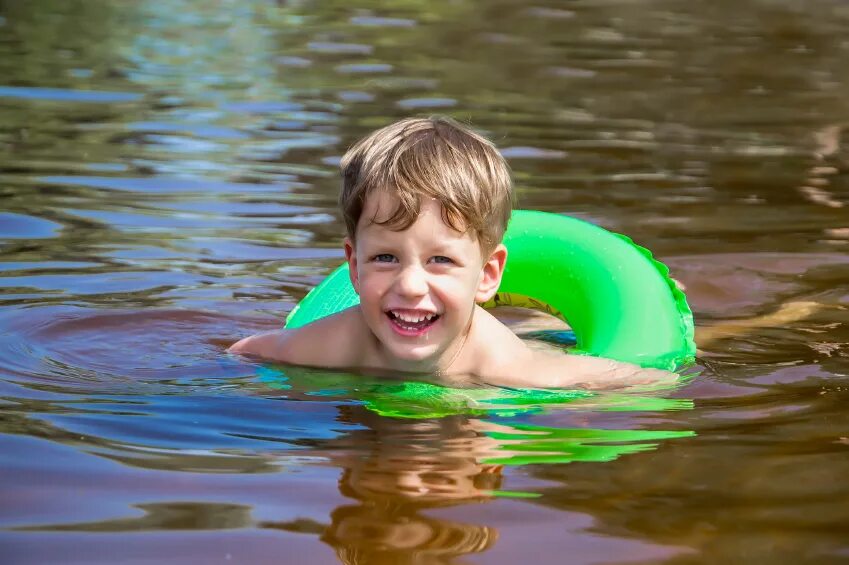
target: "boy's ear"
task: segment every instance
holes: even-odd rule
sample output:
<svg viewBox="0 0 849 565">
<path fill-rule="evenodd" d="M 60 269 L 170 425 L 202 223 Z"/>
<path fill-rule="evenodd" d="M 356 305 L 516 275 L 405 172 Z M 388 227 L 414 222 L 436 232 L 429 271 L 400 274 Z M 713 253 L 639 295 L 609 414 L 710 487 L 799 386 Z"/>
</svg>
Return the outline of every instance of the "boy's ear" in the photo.
<svg viewBox="0 0 849 565">
<path fill-rule="evenodd" d="M 491 299 L 495 294 L 500 285 L 506 263 L 508 253 L 506 247 L 502 244 L 498 244 L 485 261 L 483 266 L 479 284 L 475 299 L 476 303 L 482 303 Z"/>
<path fill-rule="evenodd" d="M 354 244 L 350 238 L 346 237 L 344 240 L 344 246 L 346 261 L 349 267 L 349 278 L 356 293 L 359 294 L 359 285 L 357 263 L 356 252 Z"/>
</svg>

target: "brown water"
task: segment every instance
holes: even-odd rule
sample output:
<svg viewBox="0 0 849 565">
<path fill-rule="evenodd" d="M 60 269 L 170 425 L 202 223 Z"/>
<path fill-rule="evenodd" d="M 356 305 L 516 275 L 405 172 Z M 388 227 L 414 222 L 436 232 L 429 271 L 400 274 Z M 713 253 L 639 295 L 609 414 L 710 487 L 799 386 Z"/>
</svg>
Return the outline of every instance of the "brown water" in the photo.
<svg viewBox="0 0 849 565">
<path fill-rule="evenodd" d="M 843 0 L 694 2 L 608 0 L 591 2 L 441 1 L 350 2 L 37 0 L 0 3 L 0 550 L 3 563 L 86 562 L 396 563 L 849 562 L 849 213 L 849 8 Z M 294 304 L 340 261 L 343 225 L 336 213 L 337 161 L 351 141 L 397 117 L 437 112 L 467 120 L 493 137 L 513 166 L 521 207 L 573 214 L 629 236 L 655 251 L 685 286 L 699 326 L 699 377 L 660 397 L 598 396 L 546 408 L 406 419 L 383 416 L 343 376 L 289 375 L 225 355 L 222 346 L 257 330 L 278 327 Z"/>
</svg>

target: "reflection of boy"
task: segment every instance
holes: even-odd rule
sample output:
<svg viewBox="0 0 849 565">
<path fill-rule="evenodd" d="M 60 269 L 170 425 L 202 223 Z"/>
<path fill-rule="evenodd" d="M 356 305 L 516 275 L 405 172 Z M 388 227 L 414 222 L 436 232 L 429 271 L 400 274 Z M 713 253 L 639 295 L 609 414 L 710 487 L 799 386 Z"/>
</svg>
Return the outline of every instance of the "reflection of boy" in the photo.
<svg viewBox="0 0 849 565">
<path fill-rule="evenodd" d="M 412 493 L 401 485 L 388 485 L 393 479 L 391 470 L 375 469 L 369 472 L 364 470 L 358 479 L 352 469 L 345 471 L 340 481 L 340 492 L 362 503 L 337 507 L 331 514 L 332 522 L 322 535 L 321 540 L 332 546 L 343 563 L 385 562 L 390 563 L 441 563 L 490 549 L 498 539 L 498 529 L 480 524 L 459 522 L 430 515 L 425 510 L 472 500 L 482 496 L 477 489 L 464 494 L 442 491 L 450 496 L 443 499 L 438 493 L 421 494 L 417 488 Z M 358 484 L 363 478 L 381 486 L 377 493 L 372 492 L 373 484 L 369 486 Z M 478 475 L 485 478 L 500 479 L 500 473 Z M 497 479 L 492 485 L 484 484 L 484 488 L 497 488 Z M 452 474 L 462 474 L 464 470 L 456 469 Z M 403 487 L 396 491 L 392 486 Z M 456 493 L 459 498 L 449 498 Z"/>
<path fill-rule="evenodd" d="M 332 546 L 343 563 L 453 563 L 455 558 L 488 550 L 498 540 L 498 530 L 482 524 L 455 521 L 430 514 L 429 509 L 490 500 L 492 491 L 499 490 L 502 479 L 502 466 L 478 462 L 480 458 L 498 450 L 498 442 L 481 434 L 477 427 L 493 424 L 461 416 L 416 420 L 383 418 L 360 406 L 340 407 L 340 420 L 360 427 L 326 444 L 328 457 L 333 464 L 344 468 L 339 484 L 339 493 L 359 503 L 337 507 L 331 514 L 332 521 L 320 539 Z"/>
<path fill-rule="evenodd" d="M 508 254 L 501 241 L 511 213 L 513 195 L 508 165 L 490 141 L 448 118 L 406 119 L 372 133 L 352 147 L 342 159 L 343 184 L 340 202 L 348 230 L 344 245 L 352 283 L 360 298 L 360 304 L 295 330 L 279 330 L 245 338 L 231 347 L 231 351 L 292 364 L 330 368 L 434 374 L 456 383 L 470 377 L 491 384 L 511 386 L 604 388 L 671 380 L 673 375 L 604 359 L 533 350 L 478 304 L 491 299 L 498 289 Z"/>
</svg>

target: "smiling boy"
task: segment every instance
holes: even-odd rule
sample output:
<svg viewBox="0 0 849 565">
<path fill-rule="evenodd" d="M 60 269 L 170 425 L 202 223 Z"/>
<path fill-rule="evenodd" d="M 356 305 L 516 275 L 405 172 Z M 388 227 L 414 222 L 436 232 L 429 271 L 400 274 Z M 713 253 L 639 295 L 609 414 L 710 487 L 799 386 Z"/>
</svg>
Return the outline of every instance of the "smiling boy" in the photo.
<svg viewBox="0 0 849 565">
<path fill-rule="evenodd" d="M 361 304 L 294 330 L 278 330 L 245 338 L 231 347 L 229 351 L 291 364 L 335 369 L 430 374 L 456 384 L 468 380 L 504 386 L 609 388 L 674 380 L 673 374 L 604 359 L 533 350 L 480 305 L 493 297 L 499 286 L 509 253 L 501 241 L 511 214 L 513 194 L 508 165 L 491 142 L 449 118 L 411 118 L 381 128 L 354 145 L 341 160 L 343 186 L 339 202 L 348 228 L 344 246 L 352 283 Z"/>
</svg>

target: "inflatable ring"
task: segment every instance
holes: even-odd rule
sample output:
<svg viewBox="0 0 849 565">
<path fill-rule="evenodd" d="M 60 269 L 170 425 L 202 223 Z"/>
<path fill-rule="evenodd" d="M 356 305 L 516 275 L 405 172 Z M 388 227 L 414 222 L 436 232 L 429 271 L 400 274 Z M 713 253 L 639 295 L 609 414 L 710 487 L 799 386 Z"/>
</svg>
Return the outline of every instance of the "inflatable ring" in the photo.
<svg viewBox="0 0 849 565">
<path fill-rule="evenodd" d="M 508 259 L 502 282 L 494 299 L 482 306 L 511 305 L 532 307 L 553 314 L 568 323 L 576 335 L 577 344 L 570 352 L 604 357 L 648 367 L 676 370 L 693 361 L 695 353 L 693 317 L 684 295 L 670 278 L 668 268 L 654 259 L 648 250 L 635 244 L 628 238 L 575 218 L 537 211 L 514 211 L 503 242 L 508 250 Z M 298 304 L 288 317 L 285 327 L 296 328 L 359 303 L 349 279 L 347 263 L 333 272 Z"/>
</svg>

